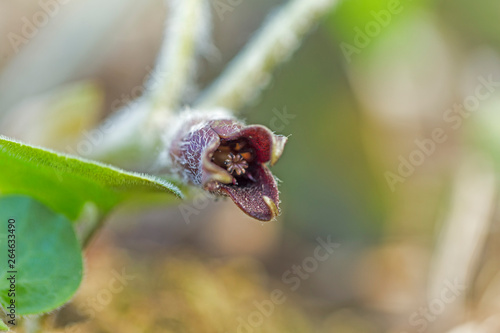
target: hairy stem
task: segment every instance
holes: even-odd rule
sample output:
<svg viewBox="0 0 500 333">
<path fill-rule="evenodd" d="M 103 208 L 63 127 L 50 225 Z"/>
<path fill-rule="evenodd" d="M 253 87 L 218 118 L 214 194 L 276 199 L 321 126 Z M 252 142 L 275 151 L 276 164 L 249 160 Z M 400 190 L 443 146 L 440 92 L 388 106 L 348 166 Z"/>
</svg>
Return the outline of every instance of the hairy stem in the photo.
<svg viewBox="0 0 500 333">
<path fill-rule="evenodd" d="M 150 81 L 147 89 L 148 93 L 147 97 L 152 103 L 152 108 L 151 112 L 164 112 L 165 109 L 170 110 L 177 108 L 189 82 L 193 75 L 193 68 L 195 64 L 195 60 L 196 48 L 203 43 L 204 32 L 209 30 L 209 12 L 208 3 L 204 0 L 172 0 L 170 5 L 171 11 L 169 24 L 167 26 L 165 34 L 165 41 L 159 56 L 154 74 L 155 80 Z"/>
<path fill-rule="evenodd" d="M 304 35 L 314 27 L 322 16 L 336 4 L 339 0 L 292 0 L 281 8 L 278 12 L 271 15 L 267 22 L 256 34 L 240 54 L 232 62 L 219 78 L 208 88 L 196 102 L 195 106 L 199 108 L 208 108 L 218 106 L 225 107 L 233 110 L 237 110 L 256 97 L 270 82 L 272 70 L 290 57 L 299 46 Z"/>
<path fill-rule="evenodd" d="M 209 9 L 207 0 L 172 0 L 173 6 L 171 23 L 167 28 L 165 40 L 155 71 L 160 80 L 151 80 L 147 87 L 147 93 L 137 102 L 125 109 L 112 119 L 112 130 L 90 157 L 127 168 L 146 171 L 156 161 L 156 157 L 162 150 L 161 131 L 168 123 L 173 112 L 178 108 L 180 99 L 188 83 L 192 68 L 195 46 L 199 36 L 203 36 L 207 24 L 202 22 L 208 15 L 202 14 Z M 235 111 L 257 96 L 269 82 L 274 68 L 289 58 L 299 46 L 303 36 L 314 27 L 323 15 L 329 11 L 339 0 L 292 0 L 269 18 L 267 22 L 217 80 L 204 92 L 194 105 L 198 109 L 208 109 L 216 107 L 224 107 Z"/>
<path fill-rule="evenodd" d="M 23 326 L 25 333 L 41 333 L 42 329 L 40 323 L 40 317 L 28 317 L 30 318 L 25 318 L 23 322 Z"/>
<path fill-rule="evenodd" d="M 155 149 L 159 143 L 161 130 L 173 112 L 178 106 L 192 76 L 196 49 L 208 27 L 208 3 L 204 0 L 170 0 L 169 22 L 166 26 L 163 44 L 153 74 L 144 88 L 145 93 L 142 97 L 121 109 L 107 121 L 105 128 L 97 128 L 98 132 L 105 133 L 102 142 L 97 145 L 89 157 L 124 167 L 138 169 L 145 169 L 152 163 Z"/>
</svg>

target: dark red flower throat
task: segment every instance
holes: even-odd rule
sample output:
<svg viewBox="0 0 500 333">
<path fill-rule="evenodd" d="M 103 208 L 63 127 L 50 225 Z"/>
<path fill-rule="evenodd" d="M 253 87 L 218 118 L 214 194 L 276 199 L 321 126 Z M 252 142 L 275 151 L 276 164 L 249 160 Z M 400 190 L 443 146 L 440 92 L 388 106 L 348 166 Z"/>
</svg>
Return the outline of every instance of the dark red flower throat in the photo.
<svg viewBox="0 0 500 333">
<path fill-rule="evenodd" d="M 255 151 L 246 139 L 242 138 L 242 139 L 230 141 L 225 140 L 221 140 L 220 145 L 214 153 L 212 159 L 215 164 L 227 170 L 234 178 L 233 185 L 237 185 L 245 183 L 248 180 L 254 182 L 256 181 L 252 174 L 254 167 L 253 163 L 255 159 Z"/>
</svg>

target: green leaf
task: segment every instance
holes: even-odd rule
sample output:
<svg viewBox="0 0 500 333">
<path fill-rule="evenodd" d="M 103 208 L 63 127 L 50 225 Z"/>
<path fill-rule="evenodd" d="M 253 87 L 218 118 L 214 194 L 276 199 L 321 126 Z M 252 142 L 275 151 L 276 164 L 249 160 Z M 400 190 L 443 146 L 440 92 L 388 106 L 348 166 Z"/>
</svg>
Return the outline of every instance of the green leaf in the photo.
<svg viewBox="0 0 500 333">
<path fill-rule="evenodd" d="M 75 293 L 82 279 L 83 265 L 81 250 L 71 223 L 65 216 L 54 213 L 42 204 L 28 197 L 20 196 L 9 196 L 0 198 L 0 259 L 3 263 L 0 267 L 0 303 L 6 311 L 12 297 L 16 301 L 16 315 L 20 315 L 44 313 L 53 310 L 67 302 Z M 15 262 L 7 262 L 13 242 L 7 242 L 14 239 L 15 235 Z M 8 296 L 12 283 L 7 279 L 15 274 L 15 297 Z M 14 229 L 7 227 L 13 223 Z"/>
<path fill-rule="evenodd" d="M 56 212 L 62 213 L 73 221 L 77 219 L 86 203 L 91 202 L 95 204 L 100 215 L 104 215 L 118 203 L 142 191 L 155 192 L 162 192 L 181 197 L 181 192 L 176 186 L 161 179 L 149 175 L 129 172 L 101 163 L 59 153 L 50 150 L 28 145 L 0 136 L 0 194 L 20 194 L 32 196 L 42 202 Z"/>
<path fill-rule="evenodd" d="M 9 331 L 9 327 L 0 319 L 0 331 Z"/>
</svg>

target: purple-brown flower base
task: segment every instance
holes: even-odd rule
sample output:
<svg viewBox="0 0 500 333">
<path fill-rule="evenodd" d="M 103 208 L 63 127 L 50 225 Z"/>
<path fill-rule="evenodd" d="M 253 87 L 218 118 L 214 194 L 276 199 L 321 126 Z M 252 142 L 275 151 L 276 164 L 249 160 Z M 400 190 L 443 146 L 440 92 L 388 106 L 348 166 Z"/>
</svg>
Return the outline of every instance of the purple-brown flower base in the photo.
<svg viewBox="0 0 500 333">
<path fill-rule="evenodd" d="M 190 121 L 182 131 L 181 139 L 173 144 L 170 152 L 182 173 L 190 182 L 201 186 L 206 190 L 214 194 L 230 197 L 238 207 L 251 217 L 263 221 L 270 221 L 279 215 L 279 193 L 276 180 L 266 165 L 276 163 L 283 151 L 287 138 L 274 134 L 264 126 L 256 125 L 246 126 L 239 122 L 230 118 L 228 119 Z"/>
</svg>

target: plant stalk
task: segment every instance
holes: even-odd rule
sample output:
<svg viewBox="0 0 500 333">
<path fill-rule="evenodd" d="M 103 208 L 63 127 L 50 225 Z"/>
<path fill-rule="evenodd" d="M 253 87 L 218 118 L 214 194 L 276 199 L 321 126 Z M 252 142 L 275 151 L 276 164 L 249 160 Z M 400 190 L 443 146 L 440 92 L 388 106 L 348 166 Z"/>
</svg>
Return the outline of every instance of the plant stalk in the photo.
<svg viewBox="0 0 500 333">
<path fill-rule="evenodd" d="M 235 111 L 240 109 L 246 104 L 257 97 L 266 86 L 270 83 L 272 71 L 279 65 L 289 59 L 300 45 L 302 40 L 307 33 L 315 27 L 320 19 L 340 1 L 338 0 L 292 0 L 268 18 L 267 22 L 255 35 L 236 58 L 232 61 L 223 73 L 200 97 L 195 104 L 196 108 L 224 107 Z"/>
</svg>

